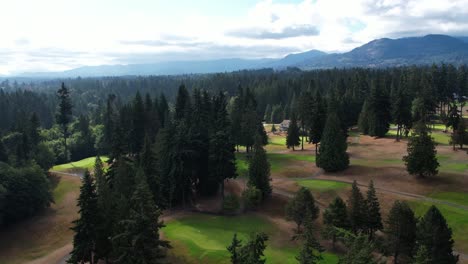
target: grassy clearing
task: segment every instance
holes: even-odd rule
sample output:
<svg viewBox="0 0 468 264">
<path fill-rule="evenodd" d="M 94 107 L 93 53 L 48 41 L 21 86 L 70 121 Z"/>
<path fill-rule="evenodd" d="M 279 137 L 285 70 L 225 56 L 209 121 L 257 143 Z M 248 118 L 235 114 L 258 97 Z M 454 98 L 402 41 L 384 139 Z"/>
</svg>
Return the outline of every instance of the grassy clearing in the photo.
<svg viewBox="0 0 468 264">
<path fill-rule="evenodd" d="M 188 259 L 194 263 L 229 263 L 229 255 L 226 247 L 230 244 L 233 234 L 237 233 L 239 238 L 243 241 L 248 240 L 249 234 L 253 232 L 265 232 L 271 236 L 265 253 L 267 259 L 267 263 L 298 263 L 295 259 L 299 249 L 298 247 L 291 244 L 290 240 L 286 237 L 281 237 L 277 229 L 268 221 L 257 216 L 248 215 L 232 217 L 203 215 L 194 215 L 169 222 L 163 230 L 164 235 L 174 244 L 173 255 L 185 255 Z M 324 254 L 324 263 L 337 263 L 337 256 L 328 253 Z"/>
<path fill-rule="evenodd" d="M 361 159 L 351 158 L 351 159 L 350 163 L 353 165 L 357 165 L 373 167 L 377 167 L 394 166 L 403 166 L 404 162 L 400 159 L 377 159 Z"/>
<path fill-rule="evenodd" d="M 297 183 L 301 186 L 308 188 L 313 191 L 323 192 L 330 191 L 335 191 L 344 189 L 350 186 L 350 184 L 341 182 L 338 182 L 326 180 L 308 179 L 310 180 L 297 180 Z"/>
<path fill-rule="evenodd" d="M 467 171 L 468 169 L 468 163 L 453 159 L 453 156 L 449 155 L 439 155 L 441 154 L 437 155 L 437 158 L 440 164 L 440 166 L 439 170 L 441 171 L 458 172 L 458 173 Z"/>
<path fill-rule="evenodd" d="M 448 201 L 462 205 L 468 206 L 468 196 L 466 193 L 456 192 L 438 192 L 433 194 L 432 194 L 429 196 L 435 199 L 436 199 Z"/>
<path fill-rule="evenodd" d="M 236 164 L 237 172 L 239 177 L 247 177 L 248 169 L 248 161 L 246 156 L 245 153 L 236 153 Z"/>
<path fill-rule="evenodd" d="M 267 153 L 268 158 L 271 165 L 271 171 L 273 172 L 277 172 L 289 169 L 286 167 L 292 164 L 296 161 L 304 161 L 312 163 L 316 162 L 315 161 L 315 156 L 308 154 L 301 154 L 299 150 L 298 153 Z"/>
<path fill-rule="evenodd" d="M 53 196 L 55 204 L 61 204 L 66 195 L 71 192 L 79 189 L 79 183 L 78 185 L 76 181 L 67 181 L 61 180 L 54 190 L 53 191 Z"/>
<path fill-rule="evenodd" d="M 79 161 L 67 163 L 65 164 L 55 165 L 52 169 L 52 170 L 57 171 L 64 171 L 72 169 L 82 169 L 80 170 L 88 169 L 92 169 L 94 166 L 96 157 L 90 157 Z M 104 156 L 100 158 L 104 163 L 108 161 L 108 157 Z"/>
<path fill-rule="evenodd" d="M 450 133 L 443 133 L 442 130 L 444 129 L 439 129 L 439 127 L 440 126 L 436 125 L 437 128 L 433 130 L 433 131 L 431 134 L 437 144 L 445 145 L 449 145 L 450 139 L 451 138 Z M 389 138 L 396 137 L 396 133 L 397 131 L 392 129 L 387 132 L 386 137 L 391 137 Z M 445 130 L 445 125 L 444 128 Z"/>
<path fill-rule="evenodd" d="M 271 172 L 276 173 L 287 170 L 290 170 L 291 166 L 298 165 L 304 165 L 302 164 L 297 164 L 297 162 L 311 162 L 311 167 L 315 160 L 315 156 L 313 155 L 301 153 L 299 150 L 297 153 L 266 153 L 271 166 Z M 247 158 L 246 153 L 236 153 L 236 164 L 238 175 L 241 177 L 246 177 L 248 172 L 248 162 Z"/>
<path fill-rule="evenodd" d="M 468 211 L 446 205 L 438 204 L 437 207 L 439 209 L 446 219 L 448 224 L 452 229 L 453 233 L 453 237 L 455 241 L 455 248 L 463 252 L 468 252 L 468 238 L 466 235 L 466 230 L 468 230 Z M 416 215 L 423 216 L 432 204 L 428 202 L 410 201 L 409 203 L 411 207 L 415 210 Z"/>
</svg>

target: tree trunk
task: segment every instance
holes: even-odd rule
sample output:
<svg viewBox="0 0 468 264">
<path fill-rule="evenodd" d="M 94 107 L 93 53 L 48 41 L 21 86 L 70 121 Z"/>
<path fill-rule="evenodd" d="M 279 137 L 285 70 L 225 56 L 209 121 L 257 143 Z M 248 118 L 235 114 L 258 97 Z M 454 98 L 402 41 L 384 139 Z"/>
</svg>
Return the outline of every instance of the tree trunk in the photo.
<svg viewBox="0 0 468 264">
<path fill-rule="evenodd" d="M 303 152 L 304 148 L 304 136 L 301 136 L 301 149 Z M 304 133 L 304 126 L 302 126 L 302 133 Z"/>
<path fill-rule="evenodd" d="M 396 250 L 394 254 L 394 258 L 393 262 L 394 264 L 398 264 L 398 256 L 399 254 L 397 250 Z"/>
<path fill-rule="evenodd" d="M 399 142 L 400 140 L 400 138 L 399 137 L 401 132 L 400 131 L 401 128 L 399 124 L 398 123 L 397 128 L 396 141 Z"/>
</svg>

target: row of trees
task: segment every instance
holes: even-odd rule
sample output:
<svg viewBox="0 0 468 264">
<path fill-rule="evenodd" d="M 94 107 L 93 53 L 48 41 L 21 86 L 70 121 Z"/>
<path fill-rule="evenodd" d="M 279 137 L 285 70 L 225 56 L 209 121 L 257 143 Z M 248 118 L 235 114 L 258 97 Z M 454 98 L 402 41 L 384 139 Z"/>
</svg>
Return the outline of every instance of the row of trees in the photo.
<svg viewBox="0 0 468 264">
<path fill-rule="evenodd" d="M 365 198 L 354 180 L 347 204 L 340 197 L 336 197 L 323 212 L 323 220 L 325 227 L 322 233 L 325 238 L 331 238 L 333 247 L 338 239 L 347 247 L 347 253 L 341 257 L 340 263 L 378 263 L 374 254 L 377 250 L 383 255 L 393 257 L 393 263 L 457 263 L 459 257 L 453 253 L 454 242 L 452 238 L 452 232 L 443 216 L 435 206 L 431 206 L 427 211 L 424 216 L 418 219 L 406 202 L 396 201 L 393 205 L 386 220 L 383 221 L 380 211 L 380 206 L 372 180 L 370 183 Z M 292 220 L 297 224 L 296 233 L 302 234 L 304 238 L 304 248 L 298 259 L 300 263 L 318 263 L 321 247 L 314 236 L 313 227 L 313 222 L 319 217 L 319 209 L 315 202 L 314 197 L 307 188 L 301 188 L 289 202 L 286 208 L 287 219 Z M 382 231 L 377 236 L 376 231 Z"/>
</svg>

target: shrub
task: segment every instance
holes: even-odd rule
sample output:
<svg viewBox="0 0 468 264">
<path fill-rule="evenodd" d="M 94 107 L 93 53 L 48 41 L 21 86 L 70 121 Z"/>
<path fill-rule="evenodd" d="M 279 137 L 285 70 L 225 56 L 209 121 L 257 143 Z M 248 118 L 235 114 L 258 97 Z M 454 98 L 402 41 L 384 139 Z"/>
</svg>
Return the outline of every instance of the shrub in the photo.
<svg viewBox="0 0 468 264">
<path fill-rule="evenodd" d="M 262 200 L 262 195 L 261 191 L 253 186 L 249 186 L 246 190 L 243 191 L 242 196 L 244 203 L 245 209 L 249 210 L 253 210 L 257 209 L 260 204 Z"/>
<path fill-rule="evenodd" d="M 228 214 L 232 214 L 230 215 L 236 214 L 239 209 L 240 205 L 238 197 L 234 195 L 228 194 L 230 195 L 226 195 L 223 202 L 223 213 Z"/>
</svg>

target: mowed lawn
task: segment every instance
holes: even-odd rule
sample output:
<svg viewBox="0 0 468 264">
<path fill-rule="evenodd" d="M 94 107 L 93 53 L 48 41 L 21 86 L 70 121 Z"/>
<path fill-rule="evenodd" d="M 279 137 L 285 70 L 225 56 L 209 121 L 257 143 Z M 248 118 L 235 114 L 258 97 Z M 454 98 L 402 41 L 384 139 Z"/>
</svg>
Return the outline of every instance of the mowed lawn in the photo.
<svg viewBox="0 0 468 264">
<path fill-rule="evenodd" d="M 434 129 L 431 134 L 431 135 L 434 139 L 434 141 L 438 144 L 445 145 L 449 145 L 449 144 L 451 137 L 450 133 L 444 133 L 441 128 L 441 125 L 436 125 L 436 129 Z M 398 132 L 394 129 L 392 129 L 388 131 L 386 135 L 388 137 L 396 137 L 396 132 Z"/>
<path fill-rule="evenodd" d="M 468 238 L 467 234 L 468 226 L 468 211 L 448 205 L 438 204 L 436 206 L 441 212 L 446 219 L 449 226 L 452 230 L 453 234 L 453 238 L 455 241 L 455 248 L 462 252 L 468 252 Z M 432 204 L 429 202 L 413 201 L 409 201 L 410 206 L 414 209 L 417 216 L 423 216 Z M 447 198 L 447 194 L 442 194 L 442 196 Z M 466 197 L 463 201 L 466 202 Z"/>
<path fill-rule="evenodd" d="M 430 197 L 435 199 L 447 201 L 458 204 L 466 206 L 468 206 L 468 194 L 460 192 L 438 192 L 430 195 Z"/>
<path fill-rule="evenodd" d="M 267 248 L 265 254 L 268 263 L 275 263 L 279 264 L 296 263 L 295 257 L 298 253 L 300 247 L 294 244 L 289 237 L 281 232 L 271 223 L 267 220 L 255 215 L 230 216 L 222 216 L 204 215 L 198 214 L 171 221 L 167 225 L 163 230 L 164 235 L 173 245 L 172 254 L 178 256 L 183 256 L 191 263 L 230 263 L 229 254 L 226 247 L 230 245 L 234 233 L 237 233 L 239 238 L 244 242 L 248 240 L 249 236 L 252 232 L 264 232 L 268 234 L 270 239 L 267 243 Z M 336 255 L 324 253 L 324 260 L 320 263 L 337 263 L 338 259 Z"/>
<path fill-rule="evenodd" d="M 309 179 L 305 180 L 297 180 L 298 185 L 305 187 L 313 191 L 322 192 L 332 191 L 336 191 L 348 188 L 350 184 L 342 182 L 338 182 L 329 180 Z"/>
<path fill-rule="evenodd" d="M 90 170 L 93 168 L 95 163 L 96 157 L 90 157 L 81 160 L 64 164 L 56 165 L 50 170 L 57 171 L 63 171 L 76 169 L 83 170 L 87 169 Z M 108 157 L 104 156 L 100 158 L 105 164 L 108 160 Z"/>
<path fill-rule="evenodd" d="M 283 153 L 267 153 L 268 160 L 270 163 L 271 173 L 275 173 L 280 174 L 283 172 L 295 172 L 293 171 L 301 172 L 305 172 L 304 167 L 310 166 L 311 168 L 315 166 L 315 155 L 311 155 L 310 153 L 306 153 L 299 151 L 295 152 Z M 242 177 L 246 177 L 248 172 L 248 167 L 249 165 L 246 153 L 236 153 L 236 164 L 238 176 Z"/>
</svg>

